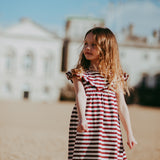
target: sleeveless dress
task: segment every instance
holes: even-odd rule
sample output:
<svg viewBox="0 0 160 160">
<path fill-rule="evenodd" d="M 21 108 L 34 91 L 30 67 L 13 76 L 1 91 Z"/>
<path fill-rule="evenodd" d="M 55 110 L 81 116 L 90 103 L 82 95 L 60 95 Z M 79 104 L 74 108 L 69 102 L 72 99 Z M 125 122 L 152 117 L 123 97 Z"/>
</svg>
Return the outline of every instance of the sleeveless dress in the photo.
<svg viewBox="0 0 160 160">
<path fill-rule="evenodd" d="M 86 98 L 86 107 L 85 114 L 88 126 L 88 132 L 82 132 L 84 133 L 77 132 L 78 116 L 76 104 L 75 105 L 72 112 L 70 122 L 69 133 L 68 156 L 68 160 L 78 160 L 76 159 L 85 160 L 127 160 L 126 154 L 123 145 L 122 136 L 120 126 L 120 121 L 118 111 L 118 106 L 117 102 L 116 93 L 108 89 L 108 84 L 104 77 L 99 74 L 99 72 L 91 71 L 87 71 L 81 75 L 77 74 L 75 75 L 71 72 L 67 72 L 67 77 L 70 81 L 74 75 L 75 76 L 82 81 L 85 90 Z M 125 80 L 128 80 L 128 75 L 125 74 Z"/>
</svg>

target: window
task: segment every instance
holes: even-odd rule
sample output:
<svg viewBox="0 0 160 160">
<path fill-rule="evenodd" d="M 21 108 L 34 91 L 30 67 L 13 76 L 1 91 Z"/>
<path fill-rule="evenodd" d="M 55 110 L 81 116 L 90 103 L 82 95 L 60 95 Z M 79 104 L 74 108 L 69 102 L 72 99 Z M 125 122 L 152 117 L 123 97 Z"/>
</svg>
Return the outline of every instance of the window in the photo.
<svg viewBox="0 0 160 160">
<path fill-rule="evenodd" d="M 44 94 L 48 95 L 50 92 L 50 88 L 47 86 L 45 86 L 44 89 Z"/>
<path fill-rule="evenodd" d="M 144 50 L 143 53 L 143 58 L 144 60 L 148 60 L 149 58 L 149 51 L 148 50 Z"/>
<path fill-rule="evenodd" d="M 52 54 L 49 54 L 48 56 L 44 58 L 44 73 L 47 77 L 48 76 L 52 75 L 53 71 L 53 58 Z"/>
<path fill-rule="evenodd" d="M 146 54 L 148 53 L 144 54 L 144 59 L 147 60 L 148 58 L 148 54 Z"/>
<path fill-rule="evenodd" d="M 4 85 L 4 92 L 8 93 L 7 94 L 11 93 L 12 89 L 11 84 L 8 82 L 7 81 Z"/>
<path fill-rule="evenodd" d="M 148 77 L 149 77 L 147 73 L 143 73 L 143 74 L 140 86 L 142 88 L 146 88 L 147 87 L 147 83 Z"/>
<path fill-rule="evenodd" d="M 5 59 L 5 68 L 7 72 L 13 72 L 15 68 L 15 53 L 13 49 L 9 49 L 7 52 Z"/>
<path fill-rule="evenodd" d="M 29 99 L 30 95 L 30 85 L 27 83 L 26 82 L 23 86 L 23 98 L 25 99 Z"/>
<path fill-rule="evenodd" d="M 33 53 L 32 51 L 27 51 L 29 52 L 25 55 L 24 59 L 23 66 L 25 72 L 30 73 L 34 70 L 33 69 L 34 65 L 33 67 L 34 63 L 33 64 L 34 60 Z"/>
</svg>

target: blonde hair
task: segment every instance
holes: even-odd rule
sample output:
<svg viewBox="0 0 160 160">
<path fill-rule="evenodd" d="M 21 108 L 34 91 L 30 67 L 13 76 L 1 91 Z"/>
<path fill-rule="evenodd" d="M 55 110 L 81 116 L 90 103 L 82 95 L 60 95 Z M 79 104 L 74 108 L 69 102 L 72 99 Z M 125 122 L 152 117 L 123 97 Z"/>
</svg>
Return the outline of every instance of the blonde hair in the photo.
<svg viewBox="0 0 160 160">
<path fill-rule="evenodd" d="M 115 37 L 115 36 L 111 30 L 107 28 L 96 27 L 91 29 L 85 34 L 84 40 L 89 33 L 92 33 L 96 44 L 98 48 L 100 54 L 99 55 L 99 62 L 98 69 L 101 75 L 102 75 L 106 78 L 110 85 L 109 84 L 109 88 L 117 92 L 118 92 L 120 88 L 122 89 L 124 93 L 128 93 L 129 94 L 127 83 L 124 77 L 124 75 L 120 62 L 119 55 L 119 51 L 117 41 Z M 85 70 L 89 70 L 90 65 L 90 61 L 85 58 L 83 51 L 83 49 L 82 49 L 76 68 L 72 70 L 73 72 L 78 73 L 78 72 L 81 73 L 87 71 Z"/>
</svg>

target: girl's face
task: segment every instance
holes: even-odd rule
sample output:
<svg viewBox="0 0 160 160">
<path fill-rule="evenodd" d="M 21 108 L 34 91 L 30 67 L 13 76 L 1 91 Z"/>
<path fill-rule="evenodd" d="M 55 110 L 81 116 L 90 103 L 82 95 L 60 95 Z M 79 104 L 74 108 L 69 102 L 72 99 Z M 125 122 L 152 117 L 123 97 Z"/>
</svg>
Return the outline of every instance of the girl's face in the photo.
<svg viewBox="0 0 160 160">
<path fill-rule="evenodd" d="M 92 64 L 97 62 L 99 58 L 99 51 L 96 43 L 94 39 L 94 35 L 91 33 L 89 33 L 86 37 L 84 41 L 84 45 L 83 50 L 84 55 L 87 60 L 91 60 L 90 61 Z"/>
</svg>

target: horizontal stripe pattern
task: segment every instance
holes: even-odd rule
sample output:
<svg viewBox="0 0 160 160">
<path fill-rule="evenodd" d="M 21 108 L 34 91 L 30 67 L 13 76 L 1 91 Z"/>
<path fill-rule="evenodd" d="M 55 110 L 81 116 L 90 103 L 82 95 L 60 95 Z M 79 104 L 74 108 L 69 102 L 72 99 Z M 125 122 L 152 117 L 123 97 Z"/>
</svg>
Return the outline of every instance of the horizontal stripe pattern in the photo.
<svg viewBox="0 0 160 160">
<path fill-rule="evenodd" d="M 87 71 L 89 72 L 84 73 L 82 77 L 82 81 L 84 86 L 85 91 L 87 100 L 86 105 L 86 110 L 85 115 L 87 120 L 88 126 L 88 132 L 81 133 L 77 131 L 78 120 L 78 116 L 76 103 L 72 111 L 70 122 L 69 133 L 68 156 L 68 160 L 74 160 L 78 159 L 83 160 L 127 160 L 123 144 L 122 136 L 120 126 L 120 121 L 118 113 L 118 107 L 116 95 L 114 92 L 108 89 L 108 82 L 97 72 L 91 72 Z"/>
</svg>

